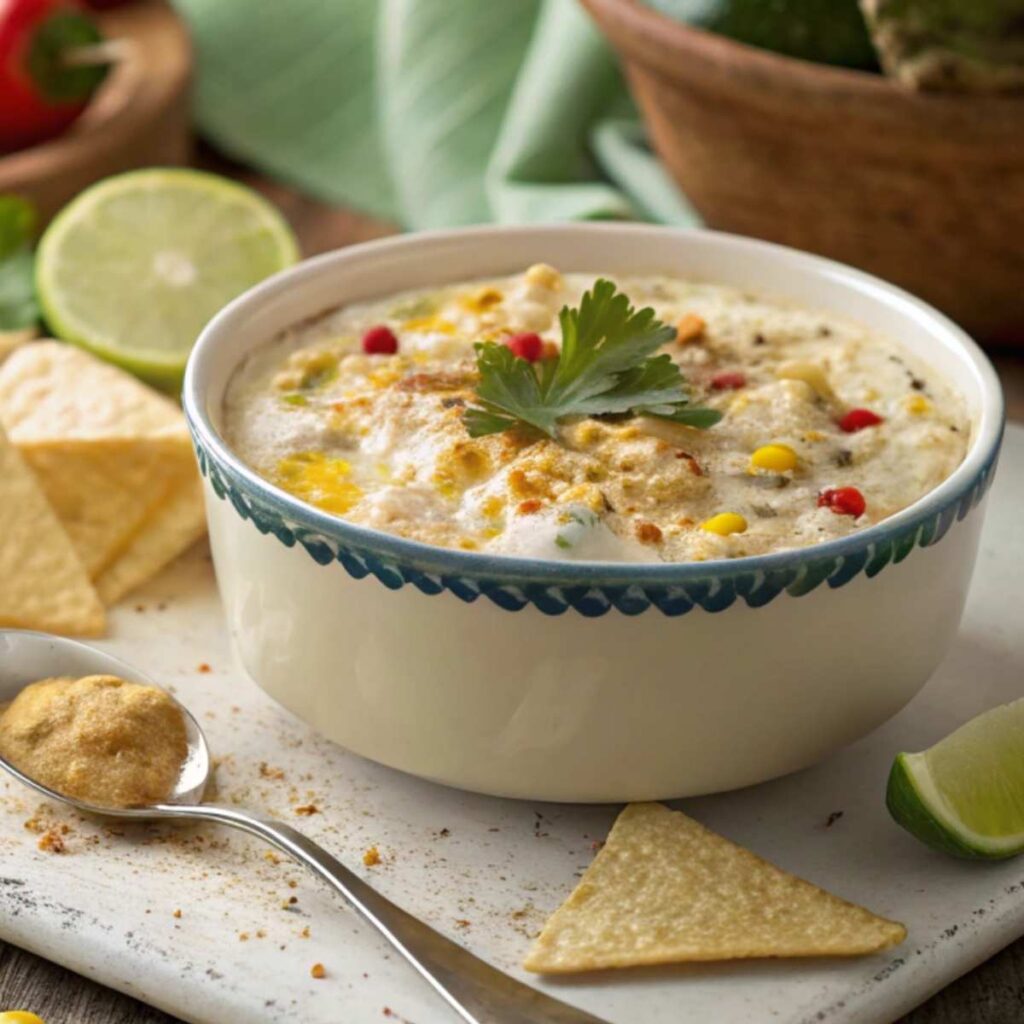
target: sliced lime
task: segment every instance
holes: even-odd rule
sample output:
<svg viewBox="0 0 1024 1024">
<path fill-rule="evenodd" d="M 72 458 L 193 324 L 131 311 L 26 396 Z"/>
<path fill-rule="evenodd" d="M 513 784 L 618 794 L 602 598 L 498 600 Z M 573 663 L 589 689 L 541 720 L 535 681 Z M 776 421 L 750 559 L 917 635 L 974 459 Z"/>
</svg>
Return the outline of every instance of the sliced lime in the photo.
<svg viewBox="0 0 1024 1024">
<path fill-rule="evenodd" d="M 169 388 L 179 387 L 187 356 L 202 328 L 219 309 L 250 286 L 296 261 L 299 252 L 295 238 L 280 214 L 258 194 L 238 184 L 207 173 L 183 169 L 149 169 L 110 177 L 80 194 L 55 219 L 44 234 L 37 253 L 36 284 L 45 319 L 56 336 L 75 343 L 157 385 Z"/>
<path fill-rule="evenodd" d="M 962 857 L 980 859 L 1001 859 L 1024 852 L 1024 698 L 979 715 L 927 750 L 917 753 L 901 753 L 896 757 L 888 780 L 887 805 L 895 820 L 923 842 L 939 850 Z"/>
</svg>

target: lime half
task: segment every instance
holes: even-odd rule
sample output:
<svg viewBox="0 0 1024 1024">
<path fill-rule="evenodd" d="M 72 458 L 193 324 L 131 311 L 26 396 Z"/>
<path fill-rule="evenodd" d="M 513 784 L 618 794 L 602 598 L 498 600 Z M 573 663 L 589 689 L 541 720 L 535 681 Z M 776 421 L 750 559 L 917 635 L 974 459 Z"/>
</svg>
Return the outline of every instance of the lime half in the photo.
<svg viewBox="0 0 1024 1024">
<path fill-rule="evenodd" d="M 43 235 L 37 252 L 36 285 L 44 317 L 56 336 L 75 343 L 161 387 L 178 388 L 189 351 L 208 320 L 229 301 L 264 278 L 294 263 L 298 257 L 297 241 L 281 215 L 259 195 L 245 187 L 211 174 L 185 169 L 149 169 L 108 178 L 83 192 L 60 213 Z"/>
<path fill-rule="evenodd" d="M 896 756 L 888 781 L 887 805 L 895 820 L 923 842 L 939 850 L 962 857 L 980 859 L 1001 859 L 1024 852 L 1024 698 L 979 715 L 932 747 L 919 753 L 902 753 Z"/>
</svg>

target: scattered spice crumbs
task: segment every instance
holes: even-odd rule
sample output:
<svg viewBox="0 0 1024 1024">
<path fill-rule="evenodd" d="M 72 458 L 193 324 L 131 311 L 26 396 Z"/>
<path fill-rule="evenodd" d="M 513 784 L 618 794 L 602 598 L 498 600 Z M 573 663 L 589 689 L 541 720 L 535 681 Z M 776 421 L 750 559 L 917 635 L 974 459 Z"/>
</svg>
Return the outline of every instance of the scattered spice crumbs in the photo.
<svg viewBox="0 0 1024 1024">
<path fill-rule="evenodd" d="M 211 673 L 212 669 L 209 663 L 203 662 L 197 666 L 197 671 L 202 674 L 206 674 Z"/>
<path fill-rule="evenodd" d="M 310 970 L 311 977 L 318 980 L 324 979 L 326 976 L 326 969 L 322 963 L 315 963 Z"/>
<path fill-rule="evenodd" d="M 37 844 L 40 851 L 56 854 L 62 854 L 66 852 L 66 846 L 60 830 L 56 828 L 51 828 L 42 834 Z"/>
<path fill-rule="evenodd" d="M 829 828 L 833 825 L 840 819 L 843 817 L 844 812 L 842 810 L 836 811 L 830 813 L 825 823 L 825 828 Z"/>
<path fill-rule="evenodd" d="M 462 929 L 468 928 L 471 926 L 471 922 L 467 919 L 456 919 L 455 922 L 456 926 Z"/>
<path fill-rule="evenodd" d="M 381 863 L 381 857 L 378 848 L 374 845 L 367 849 L 363 855 L 363 862 L 365 866 L 372 867 Z"/>
<path fill-rule="evenodd" d="M 247 942 L 250 936 L 248 932 L 239 932 L 238 937 L 239 941 L 243 942 Z"/>
<path fill-rule="evenodd" d="M 268 779 L 281 780 L 285 777 L 283 769 L 276 767 L 269 766 L 267 762 L 260 762 L 259 767 L 259 773 L 261 777 Z"/>
<path fill-rule="evenodd" d="M 176 919 L 182 919 L 182 911 L 179 909 L 175 909 L 172 916 Z"/>
<path fill-rule="evenodd" d="M 300 938 L 306 939 L 310 938 L 310 930 L 309 926 L 305 926 L 299 934 Z"/>
<path fill-rule="evenodd" d="M 263 855 L 264 860 L 273 865 L 277 865 L 280 864 L 281 860 L 280 856 L 273 851 L 266 851 Z"/>
<path fill-rule="evenodd" d="M 295 814 L 302 816 L 311 816 L 320 813 L 319 807 L 312 803 L 303 805 L 294 808 Z"/>
</svg>

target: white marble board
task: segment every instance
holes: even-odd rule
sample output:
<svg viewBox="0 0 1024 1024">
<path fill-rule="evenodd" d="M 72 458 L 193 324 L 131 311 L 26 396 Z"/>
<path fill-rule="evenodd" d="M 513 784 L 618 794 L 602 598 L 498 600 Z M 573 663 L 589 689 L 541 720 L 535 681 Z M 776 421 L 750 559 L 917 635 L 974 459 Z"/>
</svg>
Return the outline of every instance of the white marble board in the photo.
<svg viewBox="0 0 1024 1024">
<path fill-rule="evenodd" d="M 968 864 L 930 852 L 893 825 L 883 806 L 884 782 L 894 752 L 928 745 L 977 712 L 1024 693 L 1024 641 L 1020 580 L 1024 562 L 1024 428 L 1011 428 L 991 500 L 983 547 L 964 621 L 954 648 L 926 689 L 889 725 L 813 769 L 742 792 L 682 802 L 702 822 L 802 876 L 909 926 L 908 942 L 888 954 L 859 960 L 751 962 L 608 974 L 583 980 L 538 983 L 517 967 L 532 935 L 569 889 L 615 815 L 617 808 L 544 805 L 474 796 L 413 779 L 358 758 L 321 739 L 273 703 L 232 664 L 207 552 L 196 550 L 116 613 L 106 647 L 172 687 L 198 715 L 217 754 L 219 799 L 273 811 L 306 829 L 403 906 L 497 965 L 617 1024 L 714 1021 L 718 1024 L 886 1024 L 1024 932 L 1024 862 Z M 195 1024 L 360 1024 L 384 1020 L 448 1024 L 453 1016 L 343 904 L 287 861 L 271 862 L 257 842 L 211 827 L 106 827 L 45 806 L 12 781 L 0 782 L 0 936 Z M 66 825 L 64 854 L 40 851 L 38 828 Z M 383 863 L 364 868 L 362 854 L 376 844 Z M 310 977 L 314 962 L 327 968 L 323 981 Z M 311 804 L 319 813 L 297 816 L 296 808 Z"/>
</svg>

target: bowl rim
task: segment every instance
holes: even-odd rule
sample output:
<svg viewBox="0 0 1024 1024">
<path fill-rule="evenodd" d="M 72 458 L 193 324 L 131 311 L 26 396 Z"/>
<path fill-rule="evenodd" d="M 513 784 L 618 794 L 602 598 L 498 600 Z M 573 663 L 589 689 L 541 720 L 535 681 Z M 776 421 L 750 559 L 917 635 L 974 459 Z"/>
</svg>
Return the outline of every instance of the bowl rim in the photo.
<svg viewBox="0 0 1024 1024">
<path fill-rule="evenodd" d="M 401 563 L 466 578 L 563 583 L 659 587 L 720 577 L 761 576 L 818 561 L 840 562 L 900 538 L 970 497 L 959 518 L 978 500 L 992 474 L 1001 441 L 1005 417 L 1002 390 L 993 366 L 977 344 L 949 318 L 913 295 L 870 274 L 829 259 L 777 244 L 724 232 L 627 222 L 542 225 L 484 225 L 396 235 L 337 249 L 308 258 L 254 286 L 223 308 L 203 329 L 188 360 L 181 398 L 204 474 L 210 464 L 283 519 L 315 535 Z M 963 460 L 943 482 L 898 513 L 848 536 L 816 544 L 755 555 L 695 562 L 628 562 L 543 559 L 446 548 L 398 536 L 345 520 L 307 504 L 261 477 L 237 456 L 214 426 L 207 411 L 207 379 L 219 339 L 232 330 L 254 305 L 268 303 L 280 294 L 366 257 L 386 259 L 395 250 L 448 244 L 469 237 L 564 233 L 606 239 L 619 234 L 669 233 L 700 245 L 701 237 L 712 236 L 721 245 L 754 250 L 767 258 L 779 256 L 854 289 L 870 301 L 880 301 L 928 322 L 947 335 L 977 376 L 982 398 L 974 435 Z"/>
</svg>

